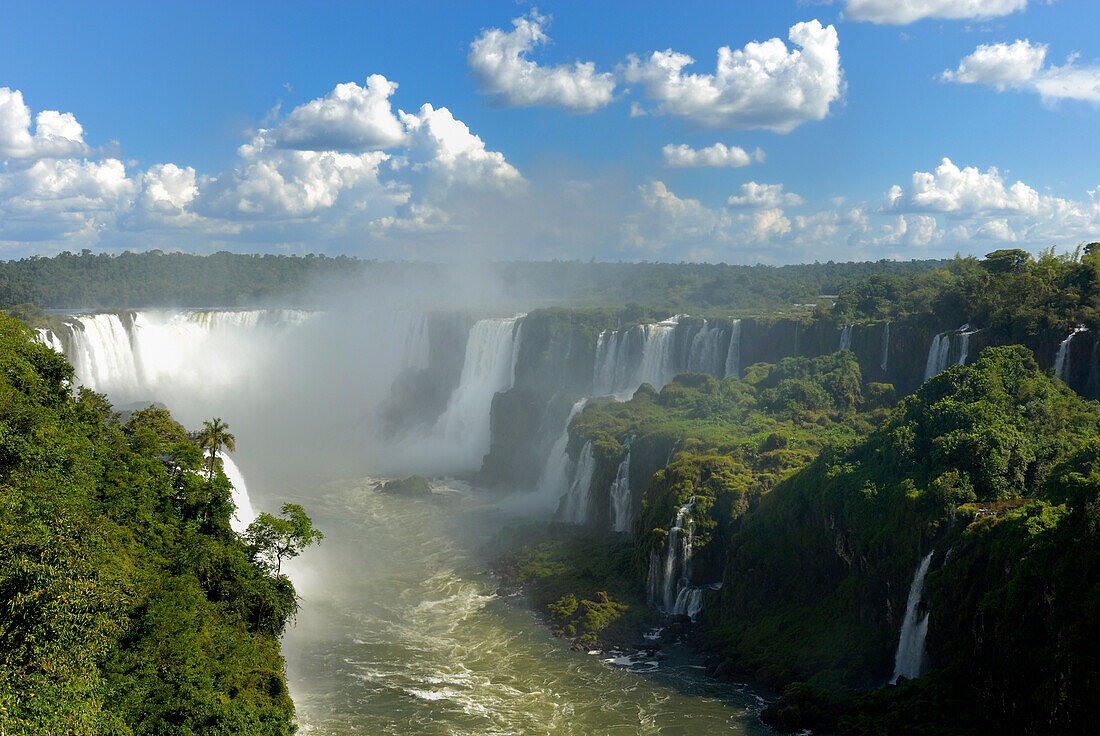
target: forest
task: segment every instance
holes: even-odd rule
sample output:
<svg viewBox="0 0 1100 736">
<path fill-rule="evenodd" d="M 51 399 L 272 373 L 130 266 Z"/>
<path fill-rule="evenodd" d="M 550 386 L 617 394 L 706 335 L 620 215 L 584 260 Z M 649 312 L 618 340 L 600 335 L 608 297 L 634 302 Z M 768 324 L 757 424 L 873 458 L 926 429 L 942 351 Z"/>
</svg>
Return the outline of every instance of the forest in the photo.
<svg viewBox="0 0 1100 736">
<path fill-rule="evenodd" d="M 6 734 L 48 734 L 186 736 L 217 734 L 291 734 L 293 716 L 278 639 L 299 605 L 292 583 L 277 570 L 288 549 L 312 542 L 314 533 L 302 509 L 287 505 L 282 516 L 262 515 L 243 536 L 229 528 L 235 509 L 216 449 L 233 439 L 215 419 L 216 438 L 208 457 L 166 410 L 153 406 L 121 416 L 102 395 L 72 385 L 73 369 L 61 355 L 33 340 L 30 332 L 12 317 L 0 315 L 0 538 L 0 729 Z"/>
</svg>

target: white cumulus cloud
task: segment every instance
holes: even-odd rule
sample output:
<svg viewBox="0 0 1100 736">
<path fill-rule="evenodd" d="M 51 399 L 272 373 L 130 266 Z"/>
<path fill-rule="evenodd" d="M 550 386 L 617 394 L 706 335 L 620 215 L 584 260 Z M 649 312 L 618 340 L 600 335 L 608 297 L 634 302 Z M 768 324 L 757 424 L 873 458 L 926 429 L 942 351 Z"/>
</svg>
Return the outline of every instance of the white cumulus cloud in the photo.
<svg viewBox="0 0 1100 736">
<path fill-rule="evenodd" d="M 802 205 L 803 201 L 799 195 L 792 193 L 783 193 L 783 184 L 761 184 L 752 181 L 742 184 L 737 195 L 730 196 L 727 202 L 727 206 L 735 208 L 749 208 L 754 209 L 792 207 Z"/>
<path fill-rule="evenodd" d="M 31 110 L 25 103 L 20 90 L 13 90 L 7 87 L 0 87 L 0 157 L 20 158 L 68 157 L 85 154 L 89 150 L 83 139 L 83 129 L 72 114 L 48 110 L 40 111 L 35 118 L 35 132 L 31 135 Z"/>
<path fill-rule="evenodd" d="M 397 146 L 404 142 L 405 129 L 392 110 L 389 99 L 399 86 L 380 74 L 370 75 L 364 88 L 354 83 L 341 83 L 322 98 L 315 99 L 296 108 L 270 132 L 281 148 L 317 151 L 329 150 L 359 151 Z"/>
<path fill-rule="evenodd" d="M 964 84 L 985 84 L 1001 91 L 1009 89 L 1037 92 L 1046 103 L 1064 99 L 1080 100 L 1100 104 L 1100 65 L 1079 65 L 1072 56 L 1063 66 L 1045 64 L 1048 47 L 1043 44 L 1033 44 L 1025 38 L 1011 43 L 982 44 L 960 62 L 956 70 L 946 70 L 941 76 L 942 80 Z"/>
<path fill-rule="evenodd" d="M 483 93 L 487 95 L 493 104 L 504 107 L 562 107 L 578 113 L 591 112 L 612 102 L 616 81 L 611 73 L 596 71 L 594 63 L 578 61 L 570 65 L 541 66 L 527 56 L 537 46 L 550 41 L 544 30 L 550 19 L 533 11 L 527 16 L 513 19 L 513 30 L 508 32 L 497 28 L 486 29 L 471 45 L 467 61 Z"/>
<path fill-rule="evenodd" d="M 696 61 L 688 55 L 670 50 L 654 52 L 644 60 L 632 55 L 622 72 L 628 82 L 641 84 L 646 97 L 658 103 L 652 113 L 678 116 L 696 126 L 719 130 L 735 130 L 761 128 L 785 134 L 807 121 L 824 119 L 831 104 L 842 96 L 844 88 L 837 32 L 832 25 L 824 27 L 816 20 L 796 24 L 789 29 L 788 39 L 799 48 L 791 49 L 779 38 L 749 43 L 742 49 L 719 48 L 715 74 L 690 74 L 683 71 Z"/>
<path fill-rule="evenodd" d="M 737 146 L 726 146 L 720 142 L 702 149 L 694 149 L 686 144 L 675 145 L 668 144 L 661 148 L 665 166 L 676 168 L 729 167 L 733 168 L 746 166 L 754 162 L 761 163 L 765 160 L 765 153 L 759 148 L 750 153 Z"/>
<path fill-rule="evenodd" d="M 1006 15 L 1026 9 L 1028 0 L 845 0 L 845 16 L 853 20 L 868 21 L 878 24 L 907 24 L 927 18 L 956 19 L 987 19 Z"/>
</svg>

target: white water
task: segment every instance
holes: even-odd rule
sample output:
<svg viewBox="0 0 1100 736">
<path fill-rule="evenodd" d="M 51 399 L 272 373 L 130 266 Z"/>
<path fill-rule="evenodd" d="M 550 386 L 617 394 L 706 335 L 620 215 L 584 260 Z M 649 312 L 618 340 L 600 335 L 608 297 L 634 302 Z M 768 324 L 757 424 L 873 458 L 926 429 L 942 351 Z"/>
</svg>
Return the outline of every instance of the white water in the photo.
<svg viewBox="0 0 1100 736">
<path fill-rule="evenodd" d="M 920 676 L 926 659 L 925 644 L 929 622 L 930 611 L 926 608 L 922 616 L 920 608 L 923 596 L 924 582 L 934 551 L 923 558 L 918 566 L 911 585 L 895 658 L 894 672 L 890 680 L 891 684 L 896 683 L 900 677 L 915 678 Z"/>
<path fill-rule="evenodd" d="M 35 332 L 38 339 L 41 343 L 51 348 L 57 352 L 64 354 L 64 347 L 57 335 L 51 330 L 44 328 L 36 328 Z"/>
<path fill-rule="evenodd" d="M 731 336 L 726 358 L 724 370 L 724 377 L 731 377 L 740 378 L 740 353 L 741 331 L 741 319 L 733 319 L 731 326 Z"/>
<path fill-rule="evenodd" d="M 586 523 L 589 519 L 589 508 L 591 504 L 592 487 L 595 468 L 595 460 L 591 440 L 583 446 L 573 474 L 572 482 L 568 491 L 561 499 L 558 515 L 559 519 L 566 522 L 580 524 Z"/>
<path fill-rule="evenodd" d="M 659 390 L 676 375 L 686 369 L 680 365 L 674 350 L 676 329 L 683 315 L 677 315 L 660 323 L 637 325 L 626 330 L 602 332 L 598 337 L 595 363 L 593 371 L 593 390 L 596 395 L 613 395 L 619 398 L 628 398 L 645 382 Z M 719 335 L 707 335 L 699 345 L 698 359 L 702 361 L 707 351 L 717 353 L 716 345 Z M 710 358 L 716 365 L 717 355 Z M 630 349 L 639 346 L 640 350 L 634 351 Z M 635 355 L 639 356 L 635 364 L 633 359 Z"/>
<path fill-rule="evenodd" d="M 569 435 L 569 427 L 572 421 L 583 409 L 587 401 L 585 397 L 574 403 L 560 433 L 551 449 L 550 453 L 537 481 L 535 492 L 529 501 L 536 510 L 554 511 L 568 490 L 567 486 L 570 476 L 571 463 L 567 450 Z"/>
<path fill-rule="evenodd" d="M 927 359 L 924 380 L 927 380 L 941 372 L 947 367 L 950 352 L 951 342 L 949 333 L 942 333 L 936 335 L 933 340 L 930 347 Z"/>
<path fill-rule="evenodd" d="M 634 439 L 633 437 L 624 444 L 626 450 L 625 457 L 618 466 L 615 479 L 610 489 L 611 511 L 611 529 L 615 532 L 630 532 L 633 519 L 633 501 L 630 486 L 629 468 L 631 456 L 630 447 Z"/>
<path fill-rule="evenodd" d="M 715 326 L 704 320 L 698 332 L 693 336 L 689 349 L 686 368 L 686 372 L 701 373 L 706 373 L 719 378 L 724 377 L 724 356 L 720 352 L 720 341 L 724 332 L 722 328 Z"/>
<path fill-rule="evenodd" d="M 1086 326 L 1080 325 L 1073 330 L 1060 344 L 1056 357 L 1054 368 L 1054 376 L 1063 380 L 1065 379 L 1066 359 L 1069 346 L 1072 341 L 1079 333 L 1087 331 Z"/>
<path fill-rule="evenodd" d="M 480 468 L 483 456 L 488 452 L 490 445 L 491 404 L 494 394 L 510 389 L 515 377 L 515 361 L 518 349 L 519 329 L 517 323 L 522 315 L 513 318 L 479 320 L 470 331 L 460 382 L 432 433 L 434 439 L 443 440 L 438 453 L 447 458 L 449 467 L 458 472 L 472 472 Z"/>
<path fill-rule="evenodd" d="M 957 338 L 958 342 L 956 365 L 965 365 L 968 358 L 970 336 L 979 331 L 969 329 L 969 324 L 964 324 L 954 332 L 942 333 L 936 335 L 931 343 L 927 359 L 924 380 L 927 380 L 946 369 L 951 363 L 952 341 Z"/>
<path fill-rule="evenodd" d="M 851 346 L 851 340 L 853 325 L 845 325 L 841 331 L 838 350 L 850 350 Z"/>
<path fill-rule="evenodd" d="M 231 528 L 239 534 L 243 534 L 248 527 L 256 517 L 256 513 L 253 509 L 243 475 L 236 464 L 228 454 L 219 453 L 223 470 L 233 487 L 232 496 L 233 503 L 236 507 L 236 512 L 230 521 Z"/>
<path fill-rule="evenodd" d="M 882 338 L 880 369 L 885 372 L 886 370 L 887 372 L 890 342 L 890 323 L 886 321 Z"/>
<path fill-rule="evenodd" d="M 671 522 L 665 541 L 663 560 L 655 553 L 651 553 L 647 585 L 647 601 L 669 615 L 685 615 L 694 619 L 703 608 L 703 589 L 690 584 L 694 524 L 691 514 L 695 500 L 694 496 L 680 508 Z"/>
</svg>

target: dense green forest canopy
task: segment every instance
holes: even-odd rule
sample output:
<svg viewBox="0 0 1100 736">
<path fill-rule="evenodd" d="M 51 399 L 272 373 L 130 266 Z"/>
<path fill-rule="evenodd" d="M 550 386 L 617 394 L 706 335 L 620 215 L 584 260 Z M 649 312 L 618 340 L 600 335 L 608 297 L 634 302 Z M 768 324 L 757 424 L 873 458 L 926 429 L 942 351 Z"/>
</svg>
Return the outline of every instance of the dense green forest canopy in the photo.
<svg viewBox="0 0 1100 736">
<path fill-rule="evenodd" d="M 217 462 L 209 474 L 202 469 L 202 451 L 164 409 L 149 407 L 121 419 L 104 397 L 82 388 L 72 393 L 73 368 L 59 354 L 33 340 L 27 330 L 12 318 L 0 315 L 0 568 L 0 731 L 9 736 L 39 734 L 186 736 L 292 733 L 293 706 L 288 696 L 278 638 L 298 604 L 292 584 L 272 571 L 256 534 L 243 538 L 231 530 L 231 487 Z"/>
<path fill-rule="evenodd" d="M 1077 324 L 1100 329 L 1100 244 L 1092 243 L 1072 253 L 1060 255 L 1048 250 L 1035 257 L 1023 250 L 1011 249 L 993 251 L 981 259 L 971 257 L 954 259 L 941 267 L 905 274 L 878 273 L 843 288 L 831 311 L 840 321 L 893 320 L 915 317 L 933 320 L 942 328 L 953 328 L 967 322 L 994 331 L 1008 343 L 1051 330 L 1065 332 Z"/>
<path fill-rule="evenodd" d="M 206 256 L 155 251 L 111 255 L 85 250 L 78 254 L 66 252 L 52 258 L 36 257 L 0 262 L 0 306 L 32 303 L 44 309 L 105 309 L 163 307 L 309 306 L 340 285 L 358 290 L 371 284 L 413 283 L 438 278 L 495 277 L 501 297 L 526 304 L 623 305 L 632 302 L 668 309 L 722 309 L 759 310 L 814 302 L 820 294 L 836 294 L 843 288 L 876 273 L 902 278 L 942 265 L 943 261 L 820 263 L 779 267 L 654 263 L 509 262 L 479 265 L 381 262 L 342 256 L 243 255 L 221 252 Z"/>
</svg>

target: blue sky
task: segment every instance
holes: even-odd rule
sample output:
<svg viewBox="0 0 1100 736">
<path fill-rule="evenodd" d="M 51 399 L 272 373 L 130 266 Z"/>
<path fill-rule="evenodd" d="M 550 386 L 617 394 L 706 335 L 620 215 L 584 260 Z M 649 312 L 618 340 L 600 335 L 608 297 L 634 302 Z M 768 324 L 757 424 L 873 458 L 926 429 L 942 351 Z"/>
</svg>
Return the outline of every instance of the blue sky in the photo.
<svg viewBox="0 0 1100 736">
<path fill-rule="evenodd" d="M 1090 0 L 872 0 L 731 2 L 710 3 L 226 3 L 23 4 L 6 6 L 0 30 L 0 258 L 78 250 L 162 249 L 345 253 L 383 259 L 579 258 L 767 263 L 981 254 L 998 247 L 1065 248 L 1100 238 L 1100 63 L 1094 39 L 1100 5 Z"/>
</svg>

